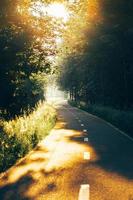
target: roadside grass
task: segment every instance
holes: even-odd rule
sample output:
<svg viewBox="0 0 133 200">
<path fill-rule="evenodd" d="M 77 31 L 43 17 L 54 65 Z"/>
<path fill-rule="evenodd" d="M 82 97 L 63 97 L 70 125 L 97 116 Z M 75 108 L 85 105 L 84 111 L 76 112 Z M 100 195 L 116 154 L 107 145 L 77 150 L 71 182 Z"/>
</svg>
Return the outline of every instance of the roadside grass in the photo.
<svg viewBox="0 0 133 200">
<path fill-rule="evenodd" d="M 15 119 L 8 121 L 2 120 L 1 118 L 0 123 L 0 172 L 4 171 L 14 164 L 18 159 L 23 157 L 25 155 L 37 145 L 39 141 L 43 139 L 49 132 L 53 127 L 55 125 L 56 119 L 56 112 L 54 108 L 50 105 L 47 104 L 43 102 L 40 102 L 36 107 L 33 112 L 28 115 L 28 117 L 25 113 L 24 115 L 20 117 L 16 117 Z"/>
<path fill-rule="evenodd" d="M 109 122 L 113 125 L 117 127 L 118 128 L 123 131 L 130 136 L 133 137 L 133 111 L 124 111 L 115 109 L 107 106 L 95 105 L 87 105 L 83 102 L 78 102 L 78 103 L 70 101 L 69 100 L 70 105 L 75 106 L 83 110 L 87 111 L 87 112 L 97 116 Z"/>
</svg>

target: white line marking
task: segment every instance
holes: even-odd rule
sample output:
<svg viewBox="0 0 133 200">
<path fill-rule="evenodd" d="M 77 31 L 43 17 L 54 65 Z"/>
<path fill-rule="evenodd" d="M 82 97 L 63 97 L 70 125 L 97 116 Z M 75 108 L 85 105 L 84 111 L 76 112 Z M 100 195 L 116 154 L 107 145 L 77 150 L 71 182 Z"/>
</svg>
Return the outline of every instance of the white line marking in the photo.
<svg viewBox="0 0 133 200">
<path fill-rule="evenodd" d="M 84 152 L 84 160 L 90 160 L 90 152 Z"/>
<path fill-rule="evenodd" d="M 110 127 L 114 128 L 117 132 L 118 131 L 119 134 L 126 137 L 127 138 L 133 142 L 133 138 L 128 135 L 123 131 L 118 128 L 114 125 L 113 125 L 109 122 L 108 122 L 105 120 L 95 115 L 89 113 L 80 109 L 76 108 L 74 109 L 76 110 L 80 111 L 79 110 L 83 113 L 89 116 L 90 117 L 91 116 L 96 119 L 99 119 L 110 126 Z"/>
<path fill-rule="evenodd" d="M 84 128 L 83 132 L 87 132 L 86 128 L 85 130 Z"/>
<path fill-rule="evenodd" d="M 84 138 L 84 142 L 88 142 L 90 140 L 88 138 Z"/>
<path fill-rule="evenodd" d="M 80 186 L 80 188 L 78 200 L 90 200 L 90 185 L 88 184 L 84 184 Z"/>
</svg>

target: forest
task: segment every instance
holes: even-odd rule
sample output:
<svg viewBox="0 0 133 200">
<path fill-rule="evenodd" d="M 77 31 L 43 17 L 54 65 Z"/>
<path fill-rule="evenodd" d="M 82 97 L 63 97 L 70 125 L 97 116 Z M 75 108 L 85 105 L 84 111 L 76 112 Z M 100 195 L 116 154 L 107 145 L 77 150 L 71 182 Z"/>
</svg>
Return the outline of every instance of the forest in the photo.
<svg viewBox="0 0 133 200">
<path fill-rule="evenodd" d="M 42 20 L 36 20 L 34 16 L 30 16 L 30 15 L 26 10 L 27 6 L 29 6 L 29 2 L 27 1 L 19 3 L 19 1 L 5 0 L 1 2 L 0 11 L 0 19 L 2 23 L 0 25 L 0 87 L 1 91 L 0 106 L 1 109 L 6 111 L 7 115 L 12 116 L 21 114 L 25 111 L 34 107 L 39 100 L 44 100 L 44 93 L 46 82 L 46 76 L 50 74 L 51 70 L 50 62 L 47 58 L 49 54 L 49 56 L 55 54 L 55 48 L 52 49 L 48 48 L 48 43 L 46 46 L 42 44 L 47 40 L 48 36 L 53 35 L 50 28 L 48 29 L 49 24 L 46 23 L 48 19 Z M 46 30 L 43 30 L 43 24 L 47 24 Z M 54 41 L 52 41 L 52 45 L 55 46 Z M 41 41 L 43 37 L 43 42 Z"/>
<path fill-rule="evenodd" d="M 62 67 L 61 72 L 62 74 L 60 80 L 61 84 L 64 89 L 68 90 L 70 94 L 70 98 L 76 101 L 83 101 L 87 103 L 94 104 L 98 104 L 102 105 L 111 106 L 115 108 L 124 110 L 127 109 L 131 109 L 133 105 L 133 58 L 132 54 L 133 50 L 133 1 L 131 0 L 127 1 L 123 0 L 114 1 L 116 0 L 103 0 L 99 1 L 100 13 L 101 16 L 97 19 L 98 18 L 93 18 L 89 21 L 88 26 L 84 32 L 86 39 L 83 49 L 78 49 L 79 46 L 77 44 L 77 51 L 72 50 L 71 54 L 67 54 Z"/>
<path fill-rule="evenodd" d="M 133 78 L 133 0 L 0 0 L 0 200 L 77 200 L 133 200 Z"/>
<path fill-rule="evenodd" d="M 19 158 L 23 156 L 35 146 L 48 132 L 54 126 L 56 119 L 56 113 L 53 107 L 45 106 L 46 89 L 48 84 L 51 84 L 54 79 L 62 90 L 69 94 L 70 103 L 86 110 L 103 118 L 129 134 L 132 135 L 133 123 L 133 47 L 133 0 L 81 0 L 69 1 L 39 0 L 41 1 L 29 0 L 20 1 L 18 0 L 1 0 L 0 5 L 0 103 L 0 156 L 2 161 L 0 164 L 1 171 L 13 164 Z M 39 120 L 35 122 L 35 116 L 40 116 Z M 46 118 L 45 128 L 42 122 Z M 49 10 L 45 10 L 45 3 Z M 44 128 L 46 133 L 41 133 Z M 17 149 L 17 156 L 15 153 Z"/>
<path fill-rule="evenodd" d="M 48 23 L 49 19 L 48 16 L 43 20 L 32 15 L 29 10 L 29 5 L 33 5 L 31 1 L 5 0 L 0 1 L 0 92 L 1 90 L 0 99 L 0 171 L 4 171 L 15 163 L 18 159 L 22 157 L 36 146 L 39 141 L 46 136 L 55 123 L 56 117 L 55 109 L 44 102 L 46 86 L 49 75 L 53 73 L 51 61 L 47 58 L 50 56 L 55 55 L 56 47 L 53 30 L 50 28 L 53 22 Z M 42 27 L 46 24 L 45 28 Z M 52 48 L 48 47 L 52 45 Z"/>
<path fill-rule="evenodd" d="M 132 136 L 133 125 L 133 58 L 132 54 L 133 50 L 133 0 L 126 1 L 124 0 L 102 0 L 100 1 L 89 1 L 89 6 L 84 7 L 80 6 L 80 19 L 75 20 L 75 24 L 69 25 L 73 27 L 65 39 L 66 43 L 66 51 L 61 63 L 59 81 L 62 89 L 68 91 L 71 105 L 74 105 L 102 118 L 111 123 L 125 132 Z M 78 40 L 73 37 L 75 34 Z M 85 12 L 81 12 L 82 8 Z"/>
</svg>

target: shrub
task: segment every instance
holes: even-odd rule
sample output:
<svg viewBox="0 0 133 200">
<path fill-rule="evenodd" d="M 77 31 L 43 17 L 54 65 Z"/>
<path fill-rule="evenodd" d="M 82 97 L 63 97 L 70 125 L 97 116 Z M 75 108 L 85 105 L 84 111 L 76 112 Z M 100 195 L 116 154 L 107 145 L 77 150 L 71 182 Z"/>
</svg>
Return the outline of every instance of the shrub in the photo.
<svg viewBox="0 0 133 200">
<path fill-rule="evenodd" d="M 45 103 L 40 102 L 32 113 L 27 116 L 26 114 L 20 117 L 16 117 L 15 119 L 8 121 L 1 120 L 0 123 L 0 171 L 4 171 L 5 170 L 15 163 L 17 159 L 22 157 L 28 152 L 36 146 L 38 142 L 44 138 L 49 132 L 52 127 L 54 126 L 56 119 L 56 114 L 55 109 L 51 106 Z"/>
</svg>

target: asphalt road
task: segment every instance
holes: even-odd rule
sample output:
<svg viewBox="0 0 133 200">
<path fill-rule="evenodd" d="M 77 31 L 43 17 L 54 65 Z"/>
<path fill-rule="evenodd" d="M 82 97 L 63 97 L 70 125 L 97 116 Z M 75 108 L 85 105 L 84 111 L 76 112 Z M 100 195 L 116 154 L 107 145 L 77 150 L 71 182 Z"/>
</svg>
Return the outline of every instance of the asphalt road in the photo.
<svg viewBox="0 0 133 200">
<path fill-rule="evenodd" d="M 66 102 L 56 105 L 58 113 L 58 122 L 55 128 L 53 129 L 48 137 L 38 145 L 38 147 L 13 167 L 5 173 L 1 175 L 0 182 L 0 200 L 25 200 L 78 200 L 79 192 L 81 185 L 86 184 L 90 185 L 90 200 L 133 200 L 133 141 L 121 132 L 106 122 L 92 115 L 78 109 L 70 106 Z"/>
</svg>

